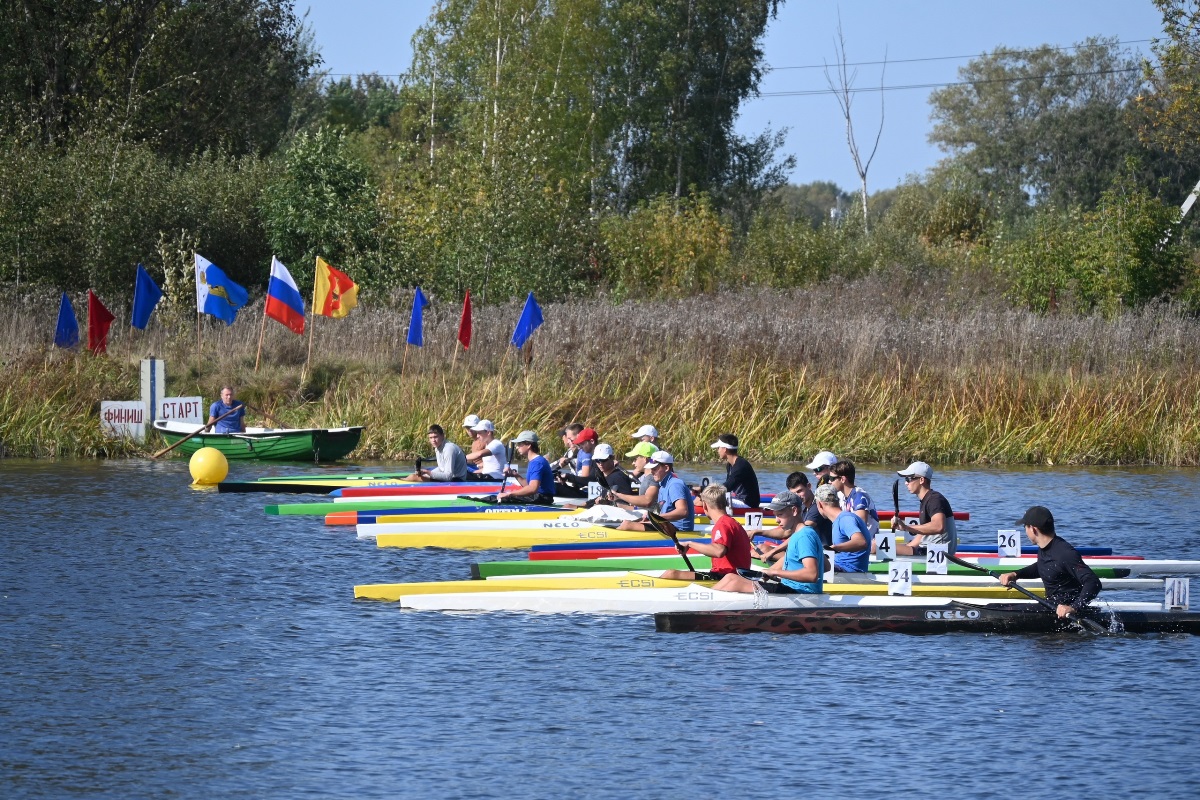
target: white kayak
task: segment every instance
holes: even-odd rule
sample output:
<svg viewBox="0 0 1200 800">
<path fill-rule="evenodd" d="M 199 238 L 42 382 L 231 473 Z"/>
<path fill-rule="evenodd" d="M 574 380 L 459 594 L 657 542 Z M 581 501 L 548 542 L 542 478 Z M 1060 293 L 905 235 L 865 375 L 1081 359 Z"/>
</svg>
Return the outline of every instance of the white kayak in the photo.
<svg viewBox="0 0 1200 800">
<path fill-rule="evenodd" d="M 681 588 L 536 590 L 532 591 L 431 594 L 406 595 L 398 601 L 403 608 L 443 611 L 502 611 L 556 613 L 621 614 L 650 614 L 674 611 L 700 611 L 778 609 L 937 606 L 960 602 L 983 604 L 990 602 L 1037 604 L 1033 601 L 921 596 L 789 595 L 751 594 L 720 592 L 699 584 Z M 1094 607 L 1112 611 L 1162 611 L 1162 602 L 1132 603 L 1128 602 L 1096 601 Z"/>
<path fill-rule="evenodd" d="M 616 526 L 606 526 L 571 518 L 561 518 L 552 520 L 506 520 L 482 519 L 478 521 L 463 521 L 408 523 L 377 523 L 356 525 L 358 539 L 373 539 L 382 534 L 405 533 L 432 533 L 498 531 L 586 530 L 615 530 Z M 695 531 L 707 533 L 711 530 L 711 524 L 695 524 Z M 652 532 L 643 533 L 640 538 L 650 539 L 657 535 Z M 664 544 L 669 544 L 669 539 L 663 538 Z"/>
</svg>

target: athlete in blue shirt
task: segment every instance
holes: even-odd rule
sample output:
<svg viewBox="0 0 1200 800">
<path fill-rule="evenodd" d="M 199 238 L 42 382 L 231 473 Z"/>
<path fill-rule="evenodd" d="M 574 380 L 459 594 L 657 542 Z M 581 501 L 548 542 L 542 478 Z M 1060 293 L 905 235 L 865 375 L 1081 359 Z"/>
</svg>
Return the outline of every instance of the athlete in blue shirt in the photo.
<svg viewBox="0 0 1200 800">
<path fill-rule="evenodd" d="M 525 430 L 511 440 L 519 455 L 528 459 L 526 474 L 523 482 L 517 475 L 516 471 L 510 468 L 505 471 L 506 476 L 516 478 L 521 487 L 510 492 L 502 492 L 497 497 L 498 502 L 549 505 L 553 503 L 554 491 L 553 471 L 547 459 L 539 454 L 538 437 L 535 431 Z"/>
</svg>

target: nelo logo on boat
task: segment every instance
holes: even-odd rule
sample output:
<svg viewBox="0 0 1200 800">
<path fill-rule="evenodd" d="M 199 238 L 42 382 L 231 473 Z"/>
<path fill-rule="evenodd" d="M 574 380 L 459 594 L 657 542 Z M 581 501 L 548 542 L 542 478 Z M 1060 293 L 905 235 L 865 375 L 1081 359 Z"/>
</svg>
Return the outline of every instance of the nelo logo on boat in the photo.
<svg viewBox="0 0 1200 800">
<path fill-rule="evenodd" d="M 925 618 L 928 620 L 938 620 L 945 619 L 949 620 L 956 619 L 978 619 L 981 613 L 977 610 L 956 610 L 932 611 L 925 611 Z"/>
<path fill-rule="evenodd" d="M 573 522 L 542 522 L 542 528 L 577 528 L 582 527 L 582 523 L 571 521 Z"/>
</svg>

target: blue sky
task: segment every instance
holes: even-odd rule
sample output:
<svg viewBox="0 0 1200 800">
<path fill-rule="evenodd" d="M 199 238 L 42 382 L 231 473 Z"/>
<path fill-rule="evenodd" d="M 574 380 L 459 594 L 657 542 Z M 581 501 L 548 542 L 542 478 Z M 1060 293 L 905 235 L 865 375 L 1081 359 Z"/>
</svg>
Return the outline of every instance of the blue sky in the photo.
<svg viewBox="0 0 1200 800">
<path fill-rule="evenodd" d="M 760 86 L 762 93 L 827 89 L 822 69 L 786 69 L 834 62 L 839 9 L 849 61 L 882 61 L 886 53 L 889 63 L 882 82 L 888 86 L 952 82 L 968 58 L 999 47 L 1024 48 L 1047 44 L 1066 47 L 1092 36 L 1117 37 L 1133 50 L 1150 55 L 1148 39 L 1161 35 L 1161 20 L 1150 0 L 1007 0 L 999 3 L 974 0 L 845 0 L 841 3 L 794 0 L 784 3 L 764 42 L 765 62 L 774 68 Z M 411 65 L 410 37 L 427 18 L 433 3 L 427 0 L 297 0 L 297 12 L 309 11 L 307 21 L 330 72 L 400 74 Z M 844 120 L 831 94 L 804 96 L 763 96 L 744 104 L 737 129 L 744 134 L 758 133 L 767 127 L 790 129 L 785 151 L 795 155 L 798 163 L 790 179 L 795 183 L 830 179 L 845 189 L 855 189 L 858 181 L 846 144 Z M 898 184 L 907 174 L 923 172 L 943 155 L 925 140 L 930 129 L 927 88 L 886 92 L 882 139 L 867 180 L 871 192 Z M 868 150 L 879 124 L 879 93 L 858 93 L 853 109 L 861 147 Z M 873 87 L 880 85 L 880 66 L 859 66 L 856 86 Z M 905 59 L 939 59 L 899 64 Z"/>
</svg>

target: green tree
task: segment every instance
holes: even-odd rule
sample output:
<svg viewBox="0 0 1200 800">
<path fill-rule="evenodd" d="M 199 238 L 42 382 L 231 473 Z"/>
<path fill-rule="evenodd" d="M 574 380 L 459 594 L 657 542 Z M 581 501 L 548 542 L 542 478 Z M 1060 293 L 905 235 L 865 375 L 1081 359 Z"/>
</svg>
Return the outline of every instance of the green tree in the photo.
<svg viewBox="0 0 1200 800">
<path fill-rule="evenodd" d="M 1162 14 L 1164 38 L 1151 44 L 1157 63 L 1145 62 L 1144 71 L 1151 88 L 1137 97 L 1138 104 L 1146 113 L 1140 132 L 1144 140 L 1159 147 L 1186 157 L 1194 163 L 1200 151 L 1200 5 L 1194 0 L 1152 0 Z"/>
</svg>

